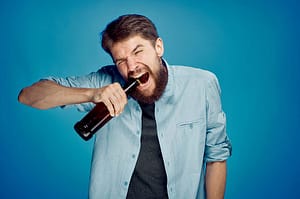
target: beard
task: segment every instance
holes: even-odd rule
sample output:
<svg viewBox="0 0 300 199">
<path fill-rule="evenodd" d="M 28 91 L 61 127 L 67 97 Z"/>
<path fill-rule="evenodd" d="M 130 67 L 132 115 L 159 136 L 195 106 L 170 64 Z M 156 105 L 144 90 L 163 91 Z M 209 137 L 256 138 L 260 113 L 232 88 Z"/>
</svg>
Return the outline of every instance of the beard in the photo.
<svg viewBox="0 0 300 199">
<path fill-rule="evenodd" d="M 134 98 L 136 100 L 143 103 L 150 104 L 151 104 L 158 100 L 162 95 L 166 87 L 168 80 L 168 71 L 166 66 L 162 60 L 161 59 L 160 66 L 161 66 L 159 70 L 155 73 L 151 70 L 149 66 L 145 66 L 151 77 L 152 76 L 153 77 L 155 85 L 155 87 L 152 95 L 146 95 L 141 92 L 137 89 L 134 89 L 131 93 L 130 91 L 130 96 Z"/>
</svg>

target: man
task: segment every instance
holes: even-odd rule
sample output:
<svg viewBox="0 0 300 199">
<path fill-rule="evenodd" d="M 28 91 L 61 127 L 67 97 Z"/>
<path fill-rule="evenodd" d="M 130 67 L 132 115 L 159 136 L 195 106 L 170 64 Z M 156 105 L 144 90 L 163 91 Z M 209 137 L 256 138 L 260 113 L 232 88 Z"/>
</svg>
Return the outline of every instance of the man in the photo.
<svg viewBox="0 0 300 199">
<path fill-rule="evenodd" d="M 22 90 L 19 95 L 20 102 L 39 109 L 45 109 L 60 106 L 76 105 L 79 110 L 88 111 L 97 103 L 102 102 L 106 105 L 113 119 L 98 131 L 95 138 L 90 184 L 89 198 L 171 198 L 175 199 L 186 198 L 198 198 L 219 199 L 224 197 L 226 178 L 226 160 L 231 154 L 231 144 L 226 134 L 225 123 L 225 115 L 221 107 L 219 86 L 216 77 L 210 72 L 195 68 L 180 66 L 171 66 L 162 58 L 164 51 L 163 41 L 158 35 L 154 24 L 147 18 L 140 15 L 131 14 L 122 16 L 111 22 L 102 33 L 102 47 L 113 59 L 114 65 L 102 67 L 99 71 L 80 77 L 57 78 L 49 77 Z M 127 97 L 121 86 L 130 78 L 135 78 L 145 74 L 149 77 L 143 82 Z"/>
</svg>

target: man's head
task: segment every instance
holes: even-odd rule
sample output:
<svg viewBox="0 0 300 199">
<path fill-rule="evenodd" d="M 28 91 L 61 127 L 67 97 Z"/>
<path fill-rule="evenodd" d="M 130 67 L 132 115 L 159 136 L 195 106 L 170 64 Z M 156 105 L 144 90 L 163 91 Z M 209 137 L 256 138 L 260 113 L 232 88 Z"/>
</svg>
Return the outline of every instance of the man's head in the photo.
<svg viewBox="0 0 300 199">
<path fill-rule="evenodd" d="M 148 80 L 144 83 L 139 85 L 135 91 L 130 95 L 138 100 L 147 103 L 152 103 L 160 98 L 166 86 L 168 76 L 166 67 L 162 63 L 162 58 L 164 50 L 163 46 L 163 42 L 161 38 L 159 38 L 154 24 L 146 17 L 139 15 L 124 15 L 111 22 L 102 33 L 102 46 L 104 50 L 110 54 L 120 73 L 125 80 L 138 77 L 146 73 L 150 74 Z"/>
<path fill-rule="evenodd" d="M 110 49 L 114 43 L 120 42 L 120 41 L 128 39 L 130 37 L 138 35 L 143 38 L 150 41 L 154 46 L 155 40 L 159 37 L 155 26 L 151 20 L 144 16 L 135 14 L 131 14 L 127 15 L 123 15 L 119 17 L 118 18 L 107 25 L 105 30 L 102 33 L 102 47 L 107 53 L 111 54 Z"/>
</svg>

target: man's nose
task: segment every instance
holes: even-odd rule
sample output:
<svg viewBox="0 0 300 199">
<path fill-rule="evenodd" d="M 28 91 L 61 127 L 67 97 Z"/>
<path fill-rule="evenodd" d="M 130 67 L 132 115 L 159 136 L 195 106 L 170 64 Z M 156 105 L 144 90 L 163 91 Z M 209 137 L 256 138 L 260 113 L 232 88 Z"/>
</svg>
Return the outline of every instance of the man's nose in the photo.
<svg viewBox="0 0 300 199">
<path fill-rule="evenodd" d="M 127 62 L 128 70 L 131 71 L 135 71 L 138 66 L 136 60 L 134 58 L 130 57 L 127 58 Z"/>
</svg>

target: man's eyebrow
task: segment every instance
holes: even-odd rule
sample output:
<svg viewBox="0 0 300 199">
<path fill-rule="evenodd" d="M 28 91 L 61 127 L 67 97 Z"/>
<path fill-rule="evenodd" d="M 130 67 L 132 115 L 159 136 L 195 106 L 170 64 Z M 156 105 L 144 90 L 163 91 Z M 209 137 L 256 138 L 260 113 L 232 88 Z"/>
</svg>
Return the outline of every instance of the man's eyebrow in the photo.
<svg viewBox="0 0 300 199">
<path fill-rule="evenodd" d="M 133 52 L 134 52 L 139 48 L 144 46 L 142 44 L 138 44 L 132 51 Z"/>
</svg>

